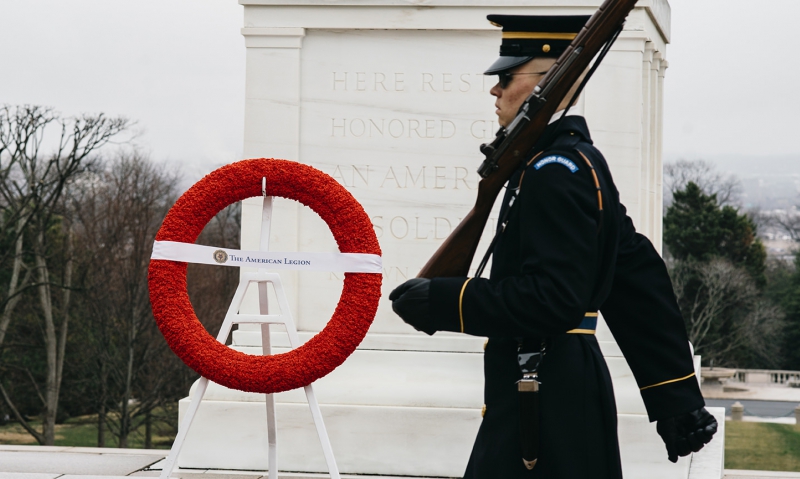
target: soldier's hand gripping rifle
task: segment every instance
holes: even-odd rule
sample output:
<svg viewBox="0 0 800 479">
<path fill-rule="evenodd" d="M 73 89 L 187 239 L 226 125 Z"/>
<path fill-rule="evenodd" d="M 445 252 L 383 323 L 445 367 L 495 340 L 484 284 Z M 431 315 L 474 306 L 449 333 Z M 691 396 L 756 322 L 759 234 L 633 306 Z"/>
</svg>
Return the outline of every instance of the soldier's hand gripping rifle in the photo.
<svg viewBox="0 0 800 479">
<path fill-rule="evenodd" d="M 504 185 L 527 157 L 541 136 L 557 108 L 596 56 L 597 60 L 578 89 L 577 96 L 621 31 L 626 17 L 633 8 L 637 0 L 606 0 L 589 20 L 581 31 L 524 102 L 514 120 L 506 127 L 499 130 L 493 142 L 481 146 L 481 152 L 486 156 L 477 173 L 483 178 L 479 183 L 476 204 L 448 237 L 420 271 L 419 277 L 428 278 L 454 276 L 466 276 L 495 200 Z"/>
</svg>

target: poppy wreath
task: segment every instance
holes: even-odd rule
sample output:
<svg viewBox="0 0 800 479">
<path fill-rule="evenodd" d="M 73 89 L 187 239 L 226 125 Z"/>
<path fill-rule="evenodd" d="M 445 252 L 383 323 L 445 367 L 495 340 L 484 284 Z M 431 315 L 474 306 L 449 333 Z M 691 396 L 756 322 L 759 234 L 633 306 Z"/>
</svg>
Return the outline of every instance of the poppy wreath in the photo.
<svg viewBox="0 0 800 479">
<path fill-rule="evenodd" d="M 164 260 L 151 260 L 148 275 L 151 304 L 156 321 L 170 348 L 184 363 L 204 377 L 229 388 L 256 393 L 275 393 L 305 386 L 326 375 L 343 363 L 362 341 L 375 316 L 381 292 L 381 275 L 373 273 L 346 273 L 341 296 L 333 315 L 324 329 L 299 348 L 280 354 L 265 356 L 248 355 L 229 348 L 211 336 L 197 318 L 189 299 L 186 286 L 187 263 Z M 230 164 L 214 171 L 203 178 L 182 195 L 168 213 L 155 240 L 194 243 L 205 225 L 226 206 L 244 199 L 261 195 L 262 178 L 266 178 L 266 194 L 295 200 L 311 208 L 327 223 L 342 253 L 382 254 L 369 217 L 353 196 L 330 176 L 308 165 L 277 159 L 250 159 Z"/>
</svg>

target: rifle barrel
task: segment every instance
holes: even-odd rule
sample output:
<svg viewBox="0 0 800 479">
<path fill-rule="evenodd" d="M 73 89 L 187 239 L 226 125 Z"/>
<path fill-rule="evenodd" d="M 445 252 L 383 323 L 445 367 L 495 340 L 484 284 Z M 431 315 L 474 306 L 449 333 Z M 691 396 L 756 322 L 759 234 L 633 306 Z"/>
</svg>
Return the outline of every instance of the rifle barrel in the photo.
<svg viewBox="0 0 800 479">
<path fill-rule="evenodd" d="M 483 178 L 479 183 L 477 199 L 472 209 L 445 240 L 421 270 L 418 277 L 429 278 L 455 276 L 467 276 L 473 258 L 493 205 L 503 186 L 528 156 L 545 129 L 557 108 L 604 45 L 613 39 L 638 0 L 605 0 L 529 96 L 519 114 L 508 129 L 501 129 L 496 138 L 491 144 L 481 146 L 487 156 L 478 171 Z"/>
</svg>

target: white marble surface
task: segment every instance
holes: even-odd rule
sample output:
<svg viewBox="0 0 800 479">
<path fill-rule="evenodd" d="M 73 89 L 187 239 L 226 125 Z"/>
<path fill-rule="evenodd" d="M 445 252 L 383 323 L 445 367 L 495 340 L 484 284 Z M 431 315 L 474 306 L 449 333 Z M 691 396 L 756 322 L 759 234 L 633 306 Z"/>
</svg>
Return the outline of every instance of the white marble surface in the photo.
<svg viewBox="0 0 800 479">
<path fill-rule="evenodd" d="M 129 449 L 125 453 L 105 452 L 100 452 L 88 450 L 81 452 L 79 448 L 43 449 L 27 448 L 0 449 L 0 472 L 6 473 L 65 474 L 80 474 L 109 476 L 124 475 L 146 467 L 160 459 L 147 451 L 138 454 Z"/>
<path fill-rule="evenodd" d="M 314 384 L 321 403 L 363 405 L 383 405 L 481 408 L 483 401 L 483 352 L 445 352 L 441 351 L 358 349 L 343 365 Z M 633 375 L 622 356 L 605 356 L 614 385 L 618 412 L 622 414 L 634 414 L 647 415 Z M 262 396 L 228 389 L 211 383 L 205 398 L 216 400 L 263 401 Z M 278 394 L 279 401 L 290 402 L 306 402 L 301 389 Z M 253 346 L 245 347 L 237 346 L 236 349 L 252 354 L 257 354 L 261 348 Z M 273 352 L 277 354 L 287 350 L 282 347 L 276 347 Z"/>
<path fill-rule="evenodd" d="M 770 471 L 737 470 L 736 470 L 725 470 L 724 479 L 800 479 L 800 473 L 796 472 Z"/>
<path fill-rule="evenodd" d="M 35 446 L 0 446 L 0 479 L 74 479 L 138 477 L 158 477 L 166 450 L 161 450 L 79 448 L 81 447 L 58 448 Z M 623 456 L 631 453 L 635 455 L 632 461 L 626 461 L 625 478 L 671 477 L 668 472 L 683 471 L 688 467 L 690 477 L 694 479 L 719 479 L 723 448 L 713 442 L 702 451 L 690 458 L 682 458 L 677 464 L 665 463 L 665 451 L 657 448 L 631 448 L 627 451 L 623 442 Z M 254 479 L 267 477 L 267 469 L 237 470 L 196 468 L 176 470 L 171 477 L 185 479 L 195 477 L 214 479 Z M 120 467 L 116 474 L 94 475 L 89 468 L 76 474 L 72 468 L 75 463 L 92 464 L 100 455 L 112 455 Z M 723 477 L 744 479 L 771 478 L 799 478 L 800 473 L 775 471 L 740 471 L 726 470 Z M 29 459 L 26 463 L 28 472 L 5 472 L 14 464 L 2 460 L 2 453 L 7 451 L 23 452 L 28 454 Z M 330 476 L 323 473 L 302 473 L 280 472 L 279 479 L 318 479 Z M 144 455 L 149 456 L 154 463 L 145 470 L 136 472 L 141 467 L 126 461 L 130 457 L 140 457 Z M 651 426 L 642 423 L 635 417 L 633 422 L 621 417 L 621 430 L 637 429 L 644 430 Z M 351 475 L 344 474 L 341 479 L 359 479 L 400 478 L 396 476 Z M 39 472 L 51 468 L 55 464 L 64 466 L 62 470 L 74 472 Z M 60 459 L 66 450 L 72 458 L 65 462 Z M 654 461 L 650 465 L 654 473 L 645 466 L 648 456 Z M 209 454 L 216 454 L 220 451 L 209 451 Z"/>
<path fill-rule="evenodd" d="M 724 468 L 725 450 L 724 443 L 726 421 L 725 420 L 725 408 L 709 407 L 708 410 L 716 419 L 718 423 L 718 429 L 716 434 L 712 441 L 708 444 L 699 452 L 692 455 L 692 461 L 689 479 L 721 479 L 725 474 Z"/>
<path fill-rule="evenodd" d="M 248 49 L 245 150 L 247 156 L 282 157 L 308 163 L 333 176 L 353 194 L 369 214 L 384 254 L 384 295 L 371 333 L 402 334 L 412 333 L 391 311 L 385 293 L 414 275 L 472 206 L 479 177 L 475 170 L 480 161 L 478 145 L 492 138 L 498 126 L 493 111 L 494 98 L 488 94 L 494 79 L 480 74 L 496 56 L 500 30 L 488 28 L 455 30 L 365 29 L 348 30 L 304 27 L 322 6 L 296 10 L 289 28 L 272 27 L 286 7 L 259 6 L 246 11 L 247 41 L 262 40 Z M 636 11 L 626 30 L 586 90 L 585 109 L 597 145 L 605 152 L 623 199 L 639 229 L 660 245 L 660 156 L 658 152 L 661 61 L 653 58 L 661 37 L 646 10 Z M 291 201 L 277 201 L 271 246 L 273 250 L 330 251 L 336 248 L 328 227 L 312 211 Z M 341 275 L 330 273 L 286 274 L 300 331 L 319 331 L 329 319 L 341 291 Z M 478 17 L 485 26 L 484 12 L 443 7 L 414 12 L 420 19 L 447 11 L 448 19 L 442 26 L 463 25 L 459 19 Z M 258 240 L 257 203 L 249 202 L 243 213 L 243 247 L 253 247 Z M 351 7 L 376 22 L 386 13 L 365 7 Z M 326 6 L 326 21 L 343 16 L 342 7 Z M 491 215 L 486 231 L 493 231 L 497 214 Z M 478 251 L 484 250 L 490 238 L 487 233 Z M 591 8 L 577 9 L 572 13 L 591 12 Z M 294 46 L 287 46 L 287 38 L 295 38 Z"/>
<path fill-rule="evenodd" d="M 684 479 L 688 477 L 691 463 L 691 457 L 682 458 L 675 464 L 669 462 L 665 446 L 656 432 L 656 424 L 648 421 L 646 416 L 639 414 L 630 414 L 620 413 L 618 419 L 618 430 L 623 471 L 623 477 L 635 479 Z"/>
<path fill-rule="evenodd" d="M 396 475 L 439 475 L 454 477 L 462 474 L 479 424 L 483 382 L 480 353 L 455 353 L 404 351 L 358 350 L 340 368 L 315 383 L 315 391 L 320 402 L 335 453 L 343 472 Z M 256 469 L 268 467 L 264 448 L 266 437 L 263 395 L 234 391 L 211 383 L 179 464 L 184 467 L 235 468 Z M 630 370 L 621 357 L 608 357 L 607 361 L 615 387 L 619 417 L 619 437 L 625 477 L 687 478 L 690 459 L 682 459 L 677 466 L 668 462 L 663 444 L 647 417 L 639 395 L 624 394 L 636 387 Z M 279 464 L 281 469 L 291 470 L 324 471 L 324 464 L 302 391 L 297 390 L 278 394 Z M 364 469 L 366 457 L 381 458 L 379 468 Z M 410 468 L 402 458 L 406 455 L 417 457 L 417 464 Z M 444 453 L 459 459 L 440 462 Z M 717 436 L 718 444 L 724 445 L 723 434 Z M 188 406 L 188 400 L 182 400 L 181 412 Z M 247 352 L 256 353 L 256 348 L 241 348 Z M 444 446 L 439 441 L 456 441 Z M 398 454 L 388 459 L 389 450 Z M 418 464 L 428 464 L 422 470 Z"/>
<path fill-rule="evenodd" d="M 454 477 L 463 473 L 481 417 L 480 410 L 457 408 L 348 406 L 322 404 L 321 408 L 339 469 L 343 473 Z M 234 463 L 237 469 L 263 470 L 268 467 L 265 423 L 266 417 L 264 405 L 256 402 L 207 401 L 203 403 L 185 448 L 178 461 L 180 467 L 231 468 Z M 305 404 L 277 403 L 279 470 L 318 472 L 328 472 L 308 409 Z M 187 401 L 183 400 L 180 405 L 183 411 Z"/>
<path fill-rule="evenodd" d="M 482 354 L 393 351 L 356 351 L 344 364 L 325 377 L 314 383 L 315 392 L 321 404 L 344 405 L 461 408 L 470 408 L 480 411 L 483 401 Z M 231 400 L 263 403 L 263 395 L 231 390 L 210 382 L 206 396 L 207 400 Z M 278 394 L 277 401 L 289 403 L 306 403 L 302 388 Z M 242 349 L 254 353 L 256 349 Z M 276 352 L 286 351 L 277 348 Z"/>
<path fill-rule="evenodd" d="M 347 406 L 322 404 L 321 408 L 341 473 L 380 474 L 384 475 L 460 477 L 465 468 L 480 421 L 480 410 L 450 407 Z M 179 459 L 180 467 L 215 468 L 237 468 L 249 470 L 262 470 L 268 468 L 266 451 L 265 410 L 263 403 L 218 401 L 210 400 L 203 404 L 198 414 L 195 434 L 189 438 L 185 452 Z M 693 459 L 684 457 L 675 465 L 668 461 L 666 451 L 652 424 L 642 414 L 620 414 L 618 428 L 624 476 L 630 478 L 687 479 Z M 279 469 L 284 470 L 303 470 L 311 472 L 325 472 L 326 468 L 307 407 L 299 402 L 278 402 L 279 443 Z M 719 435 L 708 447 L 701 470 L 691 477 L 698 479 L 720 478 L 708 474 L 709 464 L 722 464 L 719 454 L 724 443 Z M 181 411 L 188 407 L 188 400 L 182 400 Z"/>
<path fill-rule="evenodd" d="M 409 28 L 448 29 L 490 29 L 482 20 L 487 13 L 504 13 L 525 14 L 531 10 L 531 4 L 526 0 L 238 0 L 248 10 L 245 22 L 247 27 L 256 25 L 277 27 L 296 26 L 319 28 L 363 28 L 365 18 L 373 28 L 395 29 Z M 654 24 L 661 36 L 669 42 L 671 25 L 671 8 L 667 0 L 641 0 L 636 4 L 639 8 L 629 16 L 629 22 L 637 18 L 639 13 L 645 13 Z M 570 14 L 579 10 L 583 14 L 590 14 L 600 6 L 603 0 L 539 0 L 535 6 L 539 11 L 551 14 Z M 290 14 L 299 11 L 310 14 L 311 18 L 298 19 Z M 364 7 L 382 7 L 380 16 L 373 15 Z M 468 10 L 470 15 L 461 14 L 459 10 Z M 337 11 L 340 15 L 329 15 Z"/>
</svg>

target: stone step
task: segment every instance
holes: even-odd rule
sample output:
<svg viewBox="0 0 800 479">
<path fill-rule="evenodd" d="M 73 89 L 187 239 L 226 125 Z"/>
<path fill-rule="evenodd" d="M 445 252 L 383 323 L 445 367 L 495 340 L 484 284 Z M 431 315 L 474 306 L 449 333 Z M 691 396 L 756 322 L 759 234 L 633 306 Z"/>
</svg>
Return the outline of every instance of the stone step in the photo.
<svg viewBox="0 0 800 479">
<path fill-rule="evenodd" d="M 733 470 L 725 469 L 723 479 L 800 479 L 800 472 L 770 471 L 740 470 Z"/>
<path fill-rule="evenodd" d="M 173 472 L 170 479 L 268 479 L 268 471 L 252 471 L 254 472 L 236 471 L 206 470 L 196 470 L 194 471 L 183 471 Z M 326 479 L 330 478 L 330 474 L 290 473 L 284 473 L 282 472 L 278 474 L 278 479 Z M 340 475 L 340 479 L 408 479 L 408 476 L 379 476 L 347 475 Z M 127 477 L 158 477 L 160 471 L 156 470 L 143 471 L 132 474 Z M 452 479 L 450 478 L 416 477 L 412 479 Z"/>
</svg>

